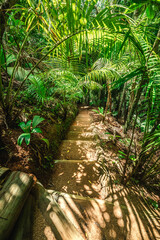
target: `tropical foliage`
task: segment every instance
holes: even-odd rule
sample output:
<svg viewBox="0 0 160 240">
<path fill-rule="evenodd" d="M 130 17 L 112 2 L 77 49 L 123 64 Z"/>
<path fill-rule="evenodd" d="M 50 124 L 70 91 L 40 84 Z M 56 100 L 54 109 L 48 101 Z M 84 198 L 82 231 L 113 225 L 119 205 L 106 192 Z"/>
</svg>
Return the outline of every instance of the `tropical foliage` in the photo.
<svg viewBox="0 0 160 240">
<path fill-rule="evenodd" d="M 37 126 L 45 119 L 38 116 L 34 116 L 33 121 L 29 120 L 27 123 L 23 122 L 22 122 L 19 124 L 20 128 L 25 132 L 23 133 L 18 137 L 18 142 L 17 140 L 18 145 L 21 145 L 24 139 L 27 145 L 29 145 L 31 140 L 31 135 L 34 133 L 42 133 L 41 129 L 38 127 Z M 47 139 L 42 138 L 42 139 L 47 145 L 49 148 L 49 143 Z"/>
</svg>

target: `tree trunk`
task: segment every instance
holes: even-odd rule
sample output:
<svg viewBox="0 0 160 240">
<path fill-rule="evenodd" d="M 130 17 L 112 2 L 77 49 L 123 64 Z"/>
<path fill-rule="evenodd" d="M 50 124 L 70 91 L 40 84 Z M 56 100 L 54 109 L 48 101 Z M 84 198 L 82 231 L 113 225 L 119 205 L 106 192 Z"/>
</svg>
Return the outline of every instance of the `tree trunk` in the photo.
<svg viewBox="0 0 160 240">
<path fill-rule="evenodd" d="M 6 10 L 12 7 L 17 1 L 18 0 L 1 0 L 0 7 L 0 45 L 2 42 L 2 40 L 5 29 L 6 19 L 7 18 L 6 14 Z"/>
<path fill-rule="evenodd" d="M 122 110 L 122 106 L 124 102 L 125 95 L 126 89 L 127 84 L 125 82 L 123 89 L 120 99 L 120 102 L 118 110 L 118 120 L 121 116 Z"/>
<path fill-rule="evenodd" d="M 4 167 L 0 167 L 0 185 L 2 185 L 2 184 L 5 179 L 5 177 L 9 174 L 10 170 L 9 169 Z"/>
<path fill-rule="evenodd" d="M 3 240 L 7 240 L 9 237 L 17 220 L 28 195 L 32 187 L 33 183 L 33 178 L 25 173 L 21 172 L 12 172 L 11 174 L 4 184 L 1 191 L 0 192 L 0 239 Z"/>
<path fill-rule="evenodd" d="M 131 120 L 136 109 L 138 105 L 138 103 L 142 93 L 143 87 L 144 84 L 146 79 L 145 76 L 145 72 L 142 76 L 142 78 L 139 84 L 138 89 L 136 94 L 132 105 L 129 112 L 128 113 L 127 119 L 124 127 L 124 133 L 126 133 L 128 129 L 129 125 L 131 122 Z"/>
<path fill-rule="evenodd" d="M 8 16 L 7 14 L 6 16 L 6 10 L 12 7 L 17 1 L 18 0 L 1 0 L 0 5 L 0 50 L 1 52 L 2 44 L 3 35 L 5 31 L 5 27 Z M 5 107 L 4 104 L 3 92 L 2 85 L 2 75 L 1 60 L 0 62 L 0 105 L 3 109 L 3 111 Z"/>
<path fill-rule="evenodd" d="M 33 214 L 33 204 L 34 200 L 32 195 L 30 194 L 27 199 L 19 217 L 17 222 L 11 235 L 12 235 L 12 240 L 28 240 L 32 239 L 32 226 L 33 218 L 32 220 Z"/>
<path fill-rule="evenodd" d="M 156 129 L 160 123 L 160 114 L 159 114 L 155 122 L 153 127 L 150 132 L 152 134 Z"/>
<path fill-rule="evenodd" d="M 105 117 L 106 115 L 109 107 L 110 113 L 111 113 L 112 99 L 111 95 L 110 84 L 109 79 L 107 83 L 107 88 L 108 92 L 107 101 L 105 109 Z"/>
<path fill-rule="evenodd" d="M 57 240 L 83 240 L 83 238 L 76 228 L 74 226 L 62 211 L 58 204 L 57 203 L 53 198 L 40 183 L 37 183 L 35 186 L 34 191 L 36 199 L 36 203 L 38 203 L 38 206 L 42 213 L 46 221 L 49 225 L 51 229 Z"/>
</svg>

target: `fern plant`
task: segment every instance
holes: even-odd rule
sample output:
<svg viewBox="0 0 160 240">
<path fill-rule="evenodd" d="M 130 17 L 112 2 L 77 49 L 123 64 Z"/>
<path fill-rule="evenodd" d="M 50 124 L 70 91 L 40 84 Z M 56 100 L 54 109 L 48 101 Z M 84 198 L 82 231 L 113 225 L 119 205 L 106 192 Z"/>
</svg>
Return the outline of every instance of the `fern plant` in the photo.
<svg viewBox="0 0 160 240">
<path fill-rule="evenodd" d="M 50 87 L 50 83 L 47 81 L 46 83 L 44 79 L 45 77 L 43 75 L 39 76 L 34 76 L 36 75 L 29 77 L 29 81 L 27 83 L 26 90 L 24 92 L 24 97 L 29 100 L 32 100 L 32 102 L 36 100 L 36 102 L 42 105 L 43 105 L 48 102 L 52 100 L 52 96 L 51 95 L 52 91 L 52 87 Z"/>
</svg>

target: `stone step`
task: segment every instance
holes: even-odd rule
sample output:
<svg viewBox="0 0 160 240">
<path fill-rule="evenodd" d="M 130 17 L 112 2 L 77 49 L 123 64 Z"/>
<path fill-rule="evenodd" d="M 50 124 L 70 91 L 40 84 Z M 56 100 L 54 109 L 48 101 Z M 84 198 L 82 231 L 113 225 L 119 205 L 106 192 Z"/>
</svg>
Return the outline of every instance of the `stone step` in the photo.
<svg viewBox="0 0 160 240">
<path fill-rule="evenodd" d="M 89 121 L 75 120 L 72 125 L 73 126 L 78 126 L 85 127 L 89 127 L 91 124 L 91 122 Z"/>
<path fill-rule="evenodd" d="M 121 187 L 120 189 L 116 188 L 110 190 L 109 199 L 100 199 L 87 197 L 48 190 L 48 191 L 57 202 L 62 210 L 85 239 L 90 240 L 111 240 L 115 239 L 120 240 L 142 240 L 159 239 L 160 237 L 158 217 L 160 215 L 154 215 L 151 209 L 146 208 L 146 206 L 142 198 L 135 192 L 127 188 Z"/>
<path fill-rule="evenodd" d="M 63 140 L 61 146 L 60 145 L 60 150 L 58 156 L 57 155 L 57 160 L 60 159 L 80 160 L 86 160 L 84 159 L 92 160 L 90 159 L 95 160 L 97 159 L 96 145 L 97 144 L 92 141 L 78 140 Z"/>
<path fill-rule="evenodd" d="M 53 189 L 57 191 L 63 192 L 67 192 L 71 194 L 74 194 L 86 197 L 94 197 L 99 198 L 101 193 L 101 183 L 99 177 L 99 171 L 101 171 L 101 167 L 99 163 L 94 161 L 88 162 L 84 161 L 80 162 L 77 162 L 73 161 L 73 162 L 69 164 L 67 161 L 62 161 L 64 162 L 60 162 L 55 166 L 54 173 L 52 176 L 48 185 L 48 188 Z"/>
<path fill-rule="evenodd" d="M 94 140 L 95 136 L 93 133 L 89 132 L 81 132 L 73 131 L 69 131 L 66 137 L 68 140 Z"/>
<path fill-rule="evenodd" d="M 33 217 L 34 220 L 32 226 L 34 227 L 31 229 L 32 235 L 29 239 L 29 237 L 27 233 L 24 237 L 25 238 L 21 238 L 21 235 L 17 236 L 16 240 L 17 239 L 21 239 L 46 240 L 44 239 L 53 240 L 84 240 L 84 239 L 77 229 L 71 222 L 69 218 L 68 218 L 54 198 L 52 196 L 39 182 L 37 182 L 34 187 L 34 193 L 36 205 L 34 209 L 35 209 Z M 25 228 L 25 226 L 22 227 Z"/>
<path fill-rule="evenodd" d="M 89 121 L 93 120 L 92 119 L 91 117 L 87 115 L 88 116 L 79 115 L 74 119 L 76 120 Z"/>
<path fill-rule="evenodd" d="M 88 115 L 93 111 L 89 110 L 83 110 L 79 112 L 78 116 L 84 116 L 82 117 L 86 116 L 90 116 Z"/>
<path fill-rule="evenodd" d="M 73 124 L 70 128 L 70 131 L 83 132 L 92 132 L 93 128 L 92 127 L 87 125 L 85 126 L 73 126 Z"/>
<path fill-rule="evenodd" d="M 78 119 L 84 120 L 91 119 L 91 116 L 87 114 L 87 115 L 80 114 L 75 118 Z"/>
<path fill-rule="evenodd" d="M 83 123 L 83 125 L 86 125 L 91 124 L 91 119 L 82 119 L 76 118 L 74 122 L 73 121 L 73 123 L 77 122 L 75 123 Z"/>
<path fill-rule="evenodd" d="M 84 162 L 88 163 L 93 162 L 95 162 L 98 161 L 93 159 L 92 161 L 92 159 L 90 160 L 86 159 L 88 160 L 72 160 L 74 159 L 71 160 L 67 159 L 69 160 L 65 159 L 61 159 L 63 160 L 53 160 L 55 164 L 56 163 L 84 163 Z"/>
<path fill-rule="evenodd" d="M 123 213 L 125 216 L 128 212 L 126 205 L 117 205 L 114 201 L 113 203 L 108 201 L 87 197 L 82 197 L 82 196 L 63 193 L 59 193 L 53 192 L 49 190 L 49 191 L 53 198 L 55 198 L 57 202 L 62 210 L 85 239 L 90 240 L 111 240 L 115 239 L 120 240 L 129 239 L 131 238 L 126 238 L 126 226 L 123 226 Z M 133 233 L 132 240 L 135 238 Z M 126 221 L 129 223 L 129 219 Z M 130 235 L 128 232 L 128 237 Z M 116 226 L 116 228 L 113 227 Z"/>
</svg>

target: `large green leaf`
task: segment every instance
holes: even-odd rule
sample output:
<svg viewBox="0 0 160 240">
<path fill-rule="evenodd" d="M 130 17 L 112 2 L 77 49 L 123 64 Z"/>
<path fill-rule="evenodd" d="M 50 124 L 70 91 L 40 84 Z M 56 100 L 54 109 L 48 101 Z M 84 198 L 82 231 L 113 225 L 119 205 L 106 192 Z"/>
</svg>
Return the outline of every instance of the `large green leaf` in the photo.
<svg viewBox="0 0 160 240">
<path fill-rule="evenodd" d="M 31 124 L 31 120 L 29 120 L 26 124 L 23 122 L 22 121 L 19 125 L 21 128 L 25 133 L 29 133 L 30 131 Z"/>
<path fill-rule="evenodd" d="M 148 18 L 151 19 L 153 19 L 155 15 L 155 12 L 153 8 L 152 4 L 149 4 L 146 9 L 146 13 Z"/>
<path fill-rule="evenodd" d="M 34 115 L 32 126 L 34 128 L 43 121 L 44 121 L 44 118 L 41 117 L 36 115 L 35 117 Z"/>
<path fill-rule="evenodd" d="M 21 146 L 21 145 L 24 139 L 27 145 L 29 145 L 31 137 L 31 134 L 29 133 L 24 133 L 22 134 L 18 137 L 17 144 Z"/>
<path fill-rule="evenodd" d="M 119 78 L 117 81 L 113 82 L 113 88 L 115 88 L 115 89 L 120 86 L 124 84 L 124 83 L 128 81 L 134 77 L 136 77 L 140 75 L 144 72 L 144 67 L 141 67 L 131 72 L 123 77 Z"/>
<path fill-rule="evenodd" d="M 10 54 L 6 56 L 6 63 L 7 67 L 10 63 L 14 63 L 16 60 L 16 59 L 15 55 L 11 54 Z"/>
<path fill-rule="evenodd" d="M 41 129 L 37 127 L 38 128 L 33 128 L 31 132 L 32 133 L 42 133 L 42 130 Z"/>
<path fill-rule="evenodd" d="M 40 139 L 42 140 L 46 143 L 48 148 L 49 148 L 49 140 L 45 138 Z"/>
<path fill-rule="evenodd" d="M 29 71 L 24 69 L 25 68 L 20 67 L 19 66 L 15 72 L 15 79 L 18 80 L 22 81 L 27 75 Z M 14 67 L 7 67 L 7 72 L 9 76 L 11 76 L 13 71 Z"/>
</svg>

